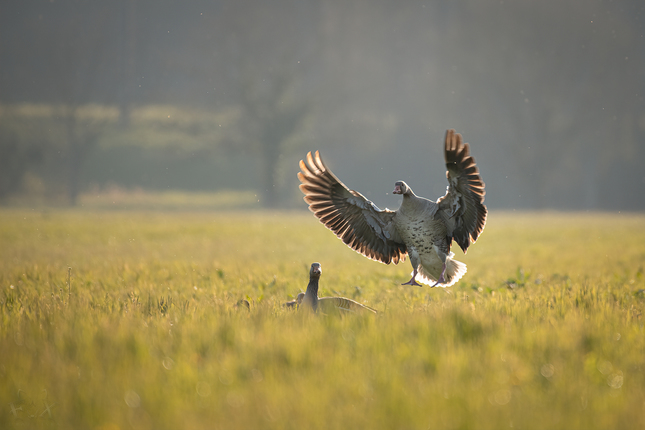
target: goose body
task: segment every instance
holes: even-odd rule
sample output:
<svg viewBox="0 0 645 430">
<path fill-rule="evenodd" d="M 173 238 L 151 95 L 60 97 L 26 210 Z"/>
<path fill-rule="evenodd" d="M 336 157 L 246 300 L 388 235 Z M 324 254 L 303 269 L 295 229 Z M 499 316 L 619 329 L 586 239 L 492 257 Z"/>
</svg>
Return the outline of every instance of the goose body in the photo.
<svg viewBox="0 0 645 430">
<path fill-rule="evenodd" d="M 487 209 L 484 204 L 485 188 L 474 159 L 470 154 L 469 144 L 463 142 L 461 135 L 449 129 L 445 135 L 444 154 L 447 170 L 448 185 L 446 194 L 435 202 L 415 195 L 411 188 L 403 181 L 396 182 L 393 193 L 402 195 L 402 202 L 399 210 L 380 209 L 358 192 L 347 188 L 324 164 L 318 151 L 307 154 L 307 163 L 301 160 L 298 176 L 301 183 L 300 188 L 305 195 L 304 199 L 315 216 L 351 248 L 371 259 L 387 264 L 397 264 L 408 256 L 413 267 L 412 278 L 403 285 L 419 285 L 417 281 L 433 286 L 448 287 L 457 282 L 466 272 L 466 265 L 453 259 L 454 254 L 450 250 L 454 239 L 465 254 L 471 243 L 475 242 L 483 230 L 487 216 Z"/>
<path fill-rule="evenodd" d="M 296 300 L 299 309 L 307 309 L 314 312 L 321 312 L 325 313 L 340 312 L 344 313 L 349 312 L 357 313 L 358 312 L 367 312 L 376 313 L 378 312 L 374 309 L 347 298 L 341 297 L 318 297 L 319 281 L 322 271 L 321 264 L 316 262 L 311 265 L 310 272 L 310 279 L 305 293 L 299 293 Z"/>
</svg>

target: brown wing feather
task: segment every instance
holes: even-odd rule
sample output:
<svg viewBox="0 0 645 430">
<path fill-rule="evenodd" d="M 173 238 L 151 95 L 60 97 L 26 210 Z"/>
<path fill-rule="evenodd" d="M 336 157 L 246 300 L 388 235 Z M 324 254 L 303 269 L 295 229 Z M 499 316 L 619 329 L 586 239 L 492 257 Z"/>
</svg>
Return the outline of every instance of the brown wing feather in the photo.
<svg viewBox="0 0 645 430">
<path fill-rule="evenodd" d="M 309 208 L 320 221 L 324 225 L 338 236 L 345 244 L 368 258 L 388 264 L 402 262 L 407 254 L 407 248 L 396 232 L 391 222 L 395 212 L 387 210 L 381 210 L 359 193 L 349 189 L 325 166 L 317 150 L 314 157 L 310 151 L 306 156 L 307 163 L 301 160 L 298 176 L 301 183 L 300 190 L 305 194 L 304 200 L 309 204 Z"/>
<path fill-rule="evenodd" d="M 440 212 L 449 227 L 448 233 L 459 245 L 465 253 L 471 243 L 475 242 L 483 230 L 486 222 L 487 214 L 487 207 L 483 204 L 485 195 L 485 185 L 481 178 L 474 159 L 470 154 L 469 144 L 463 142 L 461 135 L 450 128 L 446 133 L 444 154 L 447 168 L 446 175 L 449 183 L 447 193 L 438 201 Z"/>
</svg>

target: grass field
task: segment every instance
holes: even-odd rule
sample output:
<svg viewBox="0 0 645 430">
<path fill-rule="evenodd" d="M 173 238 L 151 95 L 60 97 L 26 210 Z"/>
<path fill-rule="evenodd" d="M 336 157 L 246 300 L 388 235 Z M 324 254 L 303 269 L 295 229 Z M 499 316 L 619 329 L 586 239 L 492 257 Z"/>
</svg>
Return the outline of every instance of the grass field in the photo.
<svg viewBox="0 0 645 430">
<path fill-rule="evenodd" d="M 412 272 L 408 262 L 391 267 L 365 259 L 347 248 L 308 213 L 185 213 L 4 210 L 0 219 L 0 428 L 157 429 L 338 429 L 624 429 L 645 427 L 645 334 L 642 321 L 645 308 L 645 215 L 542 213 L 491 213 L 484 234 L 465 257 L 456 249 L 457 258 L 469 264 L 468 274 L 449 290 L 401 286 Z M 379 315 L 315 316 L 286 310 L 281 305 L 306 287 L 310 263 L 322 262 L 321 295 L 340 294 L 377 308 Z M 235 304 L 244 297 L 251 302 L 250 310 Z"/>
</svg>

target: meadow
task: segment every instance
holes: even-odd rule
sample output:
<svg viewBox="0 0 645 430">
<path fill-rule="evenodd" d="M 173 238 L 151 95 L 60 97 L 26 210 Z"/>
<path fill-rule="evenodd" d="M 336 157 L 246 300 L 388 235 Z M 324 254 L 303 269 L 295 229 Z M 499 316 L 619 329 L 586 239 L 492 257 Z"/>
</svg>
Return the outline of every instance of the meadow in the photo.
<svg viewBox="0 0 645 430">
<path fill-rule="evenodd" d="M 636 214 L 540 213 L 491 212 L 484 234 L 465 256 L 455 248 L 456 258 L 468 264 L 467 275 L 451 289 L 403 286 L 411 271 L 409 261 L 392 267 L 365 259 L 345 246 L 307 212 L 183 212 L 2 209 L 0 215 L 0 428 L 167 429 L 503 429 L 624 429 L 645 427 L 645 335 L 642 315 L 645 308 L 645 216 Z M 343 295 L 378 309 L 378 315 L 311 315 L 281 306 L 307 287 L 309 265 L 316 260 L 323 265 L 320 296 Z M 251 307 L 237 304 L 247 299 Z"/>
</svg>

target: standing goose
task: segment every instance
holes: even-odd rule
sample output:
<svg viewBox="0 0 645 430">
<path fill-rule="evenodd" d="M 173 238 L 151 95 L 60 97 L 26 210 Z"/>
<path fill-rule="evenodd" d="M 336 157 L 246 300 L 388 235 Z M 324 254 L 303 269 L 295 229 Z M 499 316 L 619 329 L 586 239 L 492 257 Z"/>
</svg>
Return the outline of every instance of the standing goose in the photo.
<svg viewBox="0 0 645 430">
<path fill-rule="evenodd" d="M 324 313 L 339 312 L 365 312 L 378 313 L 375 309 L 361 304 L 353 300 L 342 297 L 318 297 L 319 280 L 322 273 L 321 264 L 316 262 L 311 264 L 310 273 L 310 279 L 305 293 L 300 293 L 297 298 L 297 302 L 299 307 L 301 306 L 317 312 L 320 310 Z"/>
<path fill-rule="evenodd" d="M 447 170 L 448 185 L 446 194 L 435 202 L 415 195 L 409 186 L 403 181 L 396 182 L 393 193 L 402 195 L 403 199 L 399 210 L 380 209 L 358 192 L 347 188 L 324 164 L 318 151 L 307 154 L 307 163 L 301 160 L 298 176 L 301 183 L 300 188 L 305 195 L 304 199 L 315 216 L 351 248 L 369 258 L 387 264 L 392 263 L 397 264 L 409 256 L 413 269 L 411 279 L 402 285 L 420 285 L 417 281 L 433 286 L 450 287 L 466 273 L 466 265 L 453 259 L 454 254 L 450 250 L 453 238 L 465 254 L 470 244 L 476 241 L 484 228 L 488 211 L 484 204 L 485 188 L 474 159 L 470 154 L 469 143 L 463 143 L 461 135 L 451 129 L 446 132 L 444 153 Z"/>
</svg>

